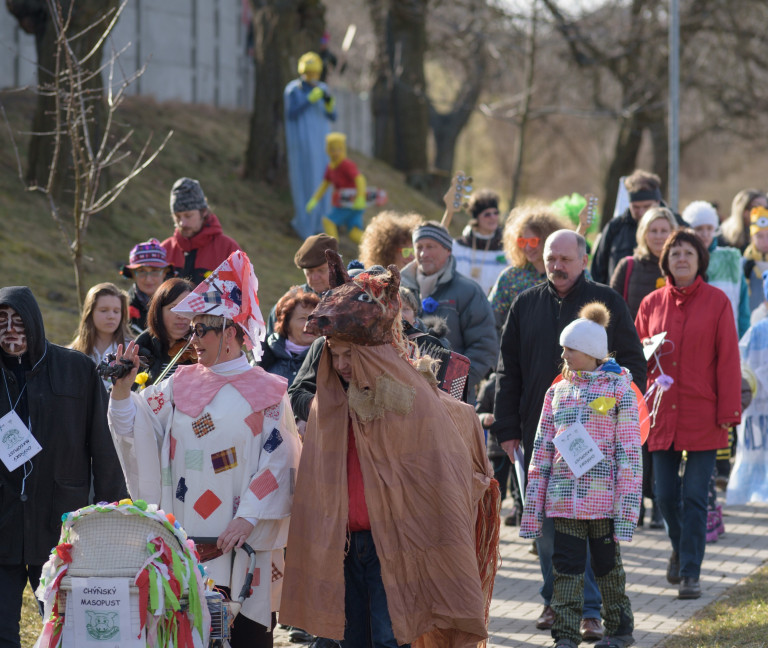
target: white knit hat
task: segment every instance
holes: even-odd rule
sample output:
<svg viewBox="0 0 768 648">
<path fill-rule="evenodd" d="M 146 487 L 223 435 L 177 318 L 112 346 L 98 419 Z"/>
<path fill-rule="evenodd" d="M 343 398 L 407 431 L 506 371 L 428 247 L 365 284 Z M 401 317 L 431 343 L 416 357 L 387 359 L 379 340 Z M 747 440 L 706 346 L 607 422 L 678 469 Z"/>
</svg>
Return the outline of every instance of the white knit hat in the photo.
<svg viewBox="0 0 768 648">
<path fill-rule="evenodd" d="M 608 350 L 607 335 L 605 327 L 589 319 L 580 318 L 573 321 L 563 329 L 560 335 L 560 344 L 561 346 L 580 351 L 598 360 L 604 359 L 608 354 Z"/>
<path fill-rule="evenodd" d="M 711 225 L 717 229 L 720 223 L 717 212 L 713 205 L 705 201 L 698 200 L 692 202 L 686 207 L 682 213 L 682 218 L 690 227 L 694 228 L 705 225 Z"/>
</svg>

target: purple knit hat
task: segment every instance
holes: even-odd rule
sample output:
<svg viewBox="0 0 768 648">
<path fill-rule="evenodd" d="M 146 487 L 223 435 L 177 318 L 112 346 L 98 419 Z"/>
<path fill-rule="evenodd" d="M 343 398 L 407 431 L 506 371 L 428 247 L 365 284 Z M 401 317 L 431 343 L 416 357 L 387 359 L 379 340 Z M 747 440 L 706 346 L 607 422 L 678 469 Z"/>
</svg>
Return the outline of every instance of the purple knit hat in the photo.
<svg viewBox="0 0 768 648">
<path fill-rule="evenodd" d="M 160 241 L 154 237 L 146 241 L 138 244 L 132 248 L 129 257 L 129 263 L 122 267 L 121 274 L 128 278 L 132 278 L 132 269 L 144 266 L 160 268 L 165 268 L 169 266 L 165 249 L 161 247 Z"/>
<path fill-rule="evenodd" d="M 130 251 L 129 262 L 125 267 L 133 269 L 141 266 L 160 267 L 164 267 L 168 266 L 166 251 L 162 248 L 159 239 L 152 238 L 147 241 L 138 244 Z"/>
</svg>

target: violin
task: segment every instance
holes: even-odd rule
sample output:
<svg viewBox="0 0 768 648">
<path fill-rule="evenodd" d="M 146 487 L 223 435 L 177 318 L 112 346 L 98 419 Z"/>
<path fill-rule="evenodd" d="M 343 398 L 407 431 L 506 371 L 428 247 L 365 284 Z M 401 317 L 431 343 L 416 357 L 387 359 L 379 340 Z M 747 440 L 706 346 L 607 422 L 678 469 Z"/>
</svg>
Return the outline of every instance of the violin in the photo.
<svg viewBox="0 0 768 648">
<path fill-rule="evenodd" d="M 197 355 L 193 347 L 190 345 L 178 359 L 176 364 L 191 364 L 197 362 Z M 177 355 L 187 343 L 187 339 L 182 339 L 175 342 L 169 349 L 168 354 L 171 358 L 175 358 Z"/>
</svg>

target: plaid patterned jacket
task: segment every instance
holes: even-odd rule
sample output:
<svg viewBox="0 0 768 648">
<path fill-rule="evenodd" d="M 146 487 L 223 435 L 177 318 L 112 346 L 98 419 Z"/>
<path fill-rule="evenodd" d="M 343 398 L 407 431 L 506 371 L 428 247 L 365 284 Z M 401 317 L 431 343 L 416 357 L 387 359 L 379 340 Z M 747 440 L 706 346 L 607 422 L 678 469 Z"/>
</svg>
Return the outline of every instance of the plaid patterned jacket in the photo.
<svg viewBox="0 0 768 648">
<path fill-rule="evenodd" d="M 620 374 L 607 370 L 611 366 L 619 369 L 613 361 L 593 372 L 579 372 L 570 379 L 558 382 L 547 391 L 534 445 L 533 455 L 530 465 L 520 535 L 525 538 L 539 537 L 544 516 L 577 519 L 614 519 L 614 537 L 630 542 L 638 518 L 641 498 L 642 463 L 637 401 L 631 386 L 631 375 L 623 367 Z M 553 442 L 553 438 L 576 421 L 580 420 L 605 457 L 577 480 Z"/>
</svg>

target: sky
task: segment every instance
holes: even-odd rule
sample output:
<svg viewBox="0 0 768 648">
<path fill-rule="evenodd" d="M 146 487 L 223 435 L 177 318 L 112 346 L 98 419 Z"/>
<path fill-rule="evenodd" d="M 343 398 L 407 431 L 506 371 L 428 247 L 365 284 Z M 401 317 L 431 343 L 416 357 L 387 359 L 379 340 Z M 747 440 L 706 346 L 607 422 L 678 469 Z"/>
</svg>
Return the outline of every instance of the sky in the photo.
<svg viewBox="0 0 768 648">
<path fill-rule="evenodd" d="M 559 5 L 569 14 L 575 14 L 582 10 L 594 9 L 606 0 L 566 0 Z M 489 0 L 489 2 L 494 2 L 516 13 L 529 13 L 533 6 L 534 0 Z"/>
</svg>

